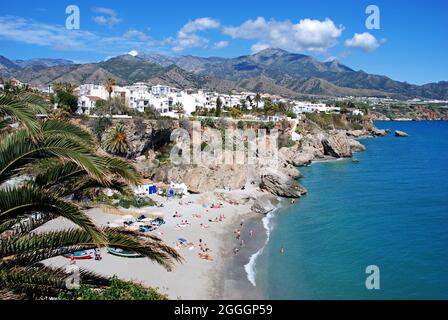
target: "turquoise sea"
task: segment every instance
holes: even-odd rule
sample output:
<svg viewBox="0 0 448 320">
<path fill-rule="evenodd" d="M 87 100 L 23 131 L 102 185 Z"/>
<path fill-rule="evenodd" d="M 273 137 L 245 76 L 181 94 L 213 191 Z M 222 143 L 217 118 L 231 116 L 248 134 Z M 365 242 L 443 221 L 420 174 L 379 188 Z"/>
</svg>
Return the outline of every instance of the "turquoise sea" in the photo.
<svg viewBox="0 0 448 320">
<path fill-rule="evenodd" d="M 398 138 L 392 135 L 382 138 L 363 139 L 368 151 L 354 155 L 361 161 L 358 165 L 346 160 L 312 164 L 299 170 L 306 176 L 301 182 L 310 192 L 292 207 L 278 211 L 269 222 L 271 230 L 269 242 L 257 259 L 255 268 L 257 287 L 264 291 L 266 297 L 272 299 L 448 299 L 448 122 L 435 121 L 425 122 L 377 122 L 376 127 L 409 132 L 410 138 Z M 370 265 L 377 265 L 380 271 L 380 290 L 366 290 L 366 267 Z"/>
</svg>

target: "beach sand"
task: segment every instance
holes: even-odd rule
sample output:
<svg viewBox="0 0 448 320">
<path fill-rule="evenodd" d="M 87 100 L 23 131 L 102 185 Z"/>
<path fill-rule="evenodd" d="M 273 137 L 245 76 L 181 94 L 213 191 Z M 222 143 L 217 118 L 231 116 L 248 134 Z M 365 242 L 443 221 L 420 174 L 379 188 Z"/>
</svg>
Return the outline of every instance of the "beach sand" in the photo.
<svg viewBox="0 0 448 320">
<path fill-rule="evenodd" d="M 264 245 L 265 237 L 261 223 L 263 216 L 255 213 L 250 210 L 254 198 L 263 193 L 254 187 L 250 187 L 245 190 L 226 191 L 220 190 L 206 194 L 191 194 L 182 199 L 169 200 L 156 196 L 155 200 L 160 203 L 164 203 L 164 207 L 152 207 L 142 208 L 146 212 L 164 212 L 166 223 L 153 232 L 174 248 L 178 239 L 183 238 L 195 245 L 191 248 L 177 248 L 185 262 L 176 265 L 175 270 L 169 272 L 157 264 L 145 258 L 122 258 L 108 254 L 104 248 L 101 252 L 102 261 L 88 260 L 83 260 L 75 262 L 79 266 L 109 276 L 115 275 L 123 279 L 136 281 L 152 287 L 157 287 L 161 293 L 167 294 L 170 299 L 204 299 L 261 298 L 260 293 L 250 284 L 243 266 L 248 263 L 250 256 L 256 252 Z M 121 217 L 101 208 L 95 208 L 87 211 L 97 224 L 104 225 Z M 204 260 L 199 258 L 199 238 L 210 248 L 213 261 Z M 39 229 L 59 229 L 68 227 L 72 224 L 61 217 Z M 70 264 L 69 260 L 62 257 L 46 260 L 47 265 L 64 266 Z M 231 204 L 220 199 L 222 194 L 233 199 L 252 198 L 244 204 Z M 242 235 L 245 243 L 242 248 L 234 232 L 240 225 L 243 219 Z M 223 213 L 226 218 L 221 222 L 208 222 Z M 221 209 L 210 209 L 211 203 L 224 203 Z M 187 220 L 191 225 L 184 228 L 176 227 L 183 220 Z M 249 229 L 254 227 L 257 236 L 249 237 Z M 232 252 L 236 246 L 241 250 L 237 256 Z M 172 217 L 176 211 L 183 216 L 179 218 Z M 241 293 L 251 289 L 250 296 Z M 200 223 L 207 224 L 209 228 L 200 227 Z M 199 214 L 202 218 L 194 218 L 192 214 Z"/>
</svg>

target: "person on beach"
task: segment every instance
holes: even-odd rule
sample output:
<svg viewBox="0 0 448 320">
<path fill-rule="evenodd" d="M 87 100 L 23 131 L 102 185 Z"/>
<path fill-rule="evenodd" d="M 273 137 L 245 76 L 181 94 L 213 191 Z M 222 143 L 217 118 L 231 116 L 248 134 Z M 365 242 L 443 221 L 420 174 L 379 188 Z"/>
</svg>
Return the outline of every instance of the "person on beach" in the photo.
<svg viewBox="0 0 448 320">
<path fill-rule="evenodd" d="M 251 239 L 252 238 L 254 234 L 254 231 L 252 229 L 249 231 L 249 235 Z"/>
<path fill-rule="evenodd" d="M 239 240 L 240 240 L 241 236 L 241 231 L 238 229 L 236 232 L 236 239 Z"/>
<path fill-rule="evenodd" d="M 234 255 L 237 255 L 239 253 L 239 249 L 238 248 L 234 248 Z"/>
<path fill-rule="evenodd" d="M 281 247 L 280 252 L 282 254 L 284 254 L 285 250 L 284 247 Z"/>
</svg>

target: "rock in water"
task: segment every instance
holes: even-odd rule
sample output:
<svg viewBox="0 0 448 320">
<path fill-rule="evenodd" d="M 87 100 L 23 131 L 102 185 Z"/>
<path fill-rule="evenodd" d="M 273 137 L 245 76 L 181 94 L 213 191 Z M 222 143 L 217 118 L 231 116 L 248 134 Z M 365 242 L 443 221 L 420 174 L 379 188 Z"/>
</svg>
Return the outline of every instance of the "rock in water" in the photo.
<svg viewBox="0 0 448 320">
<path fill-rule="evenodd" d="M 353 137 L 357 138 L 365 136 L 369 135 L 367 134 L 369 133 L 365 130 L 349 130 L 348 132 L 347 130 L 347 135 Z"/>
<path fill-rule="evenodd" d="M 338 158 L 351 157 L 352 153 L 349 140 L 345 132 L 341 131 L 331 135 L 322 140 L 322 144 L 324 148 L 325 154 L 333 157 Z"/>
<path fill-rule="evenodd" d="M 397 130 L 395 132 L 395 136 L 400 137 L 407 137 L 409 136 L 406 132 Z"/>
<path fill-rule="evenodd" d="M 353 152 L 361 152 L 366 150 L 366 147 L 358 141 L 354 139 L 349 139 L 349 141 L 350 147 Z"/>
<path fill-rule="evenodd" d="M 383 130 L 375 128 L 372 128 L 371 131 L 372 135 L 381 137 L 385 136 L 390 132 L 387 130 Z"/>
<path fill-rule="evenodd" d="M 276 172 L 272 171 L 262 175 L 261 180 L 260 187 L 265 190 L 273 194 L 281 197 L 290 198 L 298 198 L 307 192 L 305 188 L 301 186 L 298 182 L 285 174 L 280 172 Z"/>
</svg>

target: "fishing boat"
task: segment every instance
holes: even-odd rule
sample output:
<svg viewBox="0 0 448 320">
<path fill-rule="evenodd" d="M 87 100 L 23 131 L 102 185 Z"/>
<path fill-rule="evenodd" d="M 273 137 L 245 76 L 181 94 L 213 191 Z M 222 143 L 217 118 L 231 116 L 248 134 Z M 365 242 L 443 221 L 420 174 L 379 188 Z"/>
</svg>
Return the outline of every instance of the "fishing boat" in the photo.
<svg viewBox="0 0 448 320">
<path fill-rule="evenodd" d="M 94 257 L 94 253 L 91 251 L 81 250 L 83 251 L 78 251 L 71 253 L 62 255 L 66 258 L 72 260 L 84 260 L 93 259 Z"/>
<path fill-rule="evenodd" d="M 136 258 L 143 257 L 142 255 L 133 251 L 119 248 L 112 247 L 108 247 L 107 250 L 107 252 L 113 255 L 122 257 L 131 258 Z"/>
</svg>

